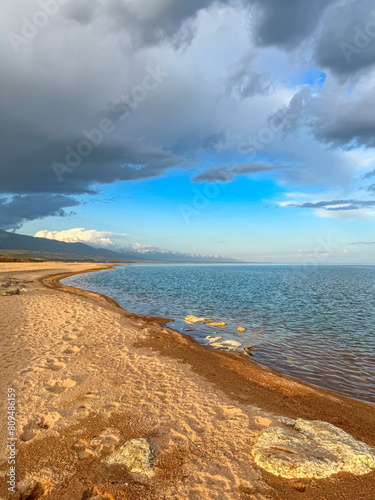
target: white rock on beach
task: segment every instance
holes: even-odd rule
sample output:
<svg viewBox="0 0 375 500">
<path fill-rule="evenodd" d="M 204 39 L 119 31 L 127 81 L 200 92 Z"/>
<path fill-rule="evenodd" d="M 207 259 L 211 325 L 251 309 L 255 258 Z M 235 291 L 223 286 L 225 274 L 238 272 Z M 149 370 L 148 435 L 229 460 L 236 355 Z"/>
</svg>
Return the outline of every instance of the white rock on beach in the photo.
<svg viewBox="0 0 375 500">
<path fill-rule="evenodd" d="M 357 475 L 361 475 L 371 472 L 375 467 L 375 458 L 374 451 L 364 443 L 356 440 L 341 429 L 329 423 L 321 421 L 310 421 L 297 419 L 294 425 L 289 429 L 278 427 L 270 427 L 262 431 L 258 436 L 255 445 L 252 450 L 252 454 L 257 464 L 272 474 L 286 478 L 327 478 L 342 471 Z"/>
<path fill-rule="evenodd" d="M 125 464 L 131 472 L 144 474 L 150 476 L 154 474 L 152 467 L 155 459 L 155 449 L 152 443 L 148 439 L 142 438 L 134 439 L 127 442 L 102 461 L 103 463 L 112 464 Z"/>
</svg>

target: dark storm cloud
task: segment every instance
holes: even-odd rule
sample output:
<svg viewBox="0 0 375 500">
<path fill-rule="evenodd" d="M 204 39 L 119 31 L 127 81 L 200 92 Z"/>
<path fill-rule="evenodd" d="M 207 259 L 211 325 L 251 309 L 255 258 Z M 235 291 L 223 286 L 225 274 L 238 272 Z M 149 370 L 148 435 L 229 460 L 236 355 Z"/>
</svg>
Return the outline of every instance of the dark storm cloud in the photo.
<svg viewBox="0 0 375 500">
<path fill-rule="evenodd" d="M 327 102 L 323 106 L 318 102 L 309 109 L 311 115 L 309 122 L 316 137 L 323 142 L 339 146 L 359 147 L 363 146 L 369 148 L 375 147 L 375 115 L 371 103 L 375 103 L 375 89 L 370 89 L 359 97 L 353 100 L 344 95 L 340 96 L 342 100 Z"/>
<path fill-rule="evenodd" d="M 5 198 L 0 198 L 0 228 L 5 230 L 10 229 L 16 229 L 22 226 L 24 222 L 36 219 L 40 219 L 49 216 L 59 216 L 61 217 L 69 215 L 63 208 L 78 206 L 80 204 L 73 198 L 68 196 L 60 195 L 32 194 L 34 195 L 15 195 L 9 200 Z"/>
<path fill-rule="evenodd" d="M 66 16 L 80 23 L 89 24 L 94 19 L 107 19 L 112 30 L 125 32 L 127 36 L 131 35 L 131 44 L 133 48 L 139 46 L 148 46 L 156 44 L 163 40 L 168 40 L 173 42 L 177 45 L 190 42 L 194 34 L 194 18 L 200 10 L 206 8 L 215 3 L 229 3 L 212 0 L 193 0 L 177 2 L 149 2 L 141 0 L 136 3 L 124 2 L 123 0 L 91 1 L 86 0 L 77 4 L 70 5 L 66 11 Z M 180 29 L 184 23 L 185 31 L 177 36 Z"/>
<path fill-rule="evenodd" d="M 361 92 L 354 97 L 349 94 L 346 89 L 336 85 L 326 90 L 318 96 L 314 96 L 310 87 L 305 85 L 292 98 L 290 104 L 277 112 L 288 117 L 280 127 L 285 132 L 291 132 L 302 127 L 307 127 L 319 142 L 337 147 L 353 148 L 360 147 L 375 148 L 375 117 L 372 107 L 369 103 L 375 102 L 375 88 L 370 88 Z"/>
<path fill-rule="evenodd" d="M 0 193 L 16 195 L 11 202 L 1 200 L 1 223 L 18 225 L 23 221 L 54 214 L 64 214 L 63 209 L 76 201 L 69 196 L 97 192 L 103 184 L 160 176 L 169 169 L 186 165 L 186 158 L 195 158 L 196 151 L 215 151 L 212 138 L 219 137 L 231 126 L 240 137 L 258 133 L 261 109 L 233 107 L 233 95 L 250 102 L 252 96 L 260 96 L 269 110 L 266 98 L 275 96 L 272 108 L 282 107 L 285 103 L 279 95 L 281 74 L 273 73 L 272 59 L 264 71 L 256 63 L 267 58 L 265 46 L 277 46 L 290 54 L 304 40 L 314 47 L 317 29 L 321 28 L 315 58 L 340 75 L 371 68 L 371 58 L 366 47 L 362 54 L 353 54 L 353 63 L 348 65 L 339 45 L 342 30 L 352 30 L 350 22 L 366 27 L 371 4 L 370 0 L 346 1 L 341 9 L 328 12 L 335 2 L 328 0 L 192 0 L 188 1 L 156 0 L 82 0 L 63 4 L 57 12 L 16 55 L 10 44 L 0 47 L 0 62 L 2 70 L 0 141 Z M 349 144 L 371 147 L 375 145 L 375 123 L 370 103 L 375 101 L 374 91 L 370 90 L 352 104 L 341 108 L 335 95 L 321 106 L 319 99 L 312 99 L 310 88 L 306 86 L 299 90 L 284 109 L 288 120 L 272 116 L 273 125 L 286 133 L 308 124 L 319 141 L 339 146 Z M 252 37 L 244 36 L 246 47 L 239 45 L 238 63 L 233 65 L 233 59 L 221 66 L 221 53 L 211 59 L 204 45 L 196 48 L 197 59 L 178 59 L 173 49 L 190 45 L 196 33 L 198 14 L 204 8 L 218 9 L 226 5 L 238 9 Z M 83 140 L 82 130 L 97 128 L 100 118 L 114 118 L 108 111 L 112 100 L 141 86 L 148 66 L 166 62 L 171 76 L 134 109 L 127 121 L 112 119 L 117 128 L 85 157 L 76 158 L 77 145 Z M 192 182 L 229 182 L 237 175 L 272 171 L 281 168 L 255 162 L 229 168 L 220 167 L 196 176 Z M 23 15 L 31 19 L 40 5 L 36 0 L 14 0 L 2 8 L 11 14 L 8 30 L 21 33 Z M 225 32 L 226 17 L 213 14 L 206 23 L 218 37 Z M 40 205 L 29 203 L 27 213 L 22 211 L 33 193 L 42 193 Z M 223 80 L 212 82 L 210 76 L 212 59 Z M 52 167 L 56 163 L 66 167 L 59 179 Z M 212 53 L 219 39 L 213 38 Z"/>
<path fill-rule="evenodd" d="M 119 181 L 124 181 L 159 176 L 163 174 L 167 169 L 181 164 L 183 160 L 171 152 L 147 146 L 136 140 L 129 138 L 107 138 L 98 147 L 92 146 L 92 152 L 86 157 L 79 154 L 81 141 L 87 140 L 83 134 L 72 138 L 49 140 L 48 136 L 35 136 L 31 144 L 28 140 L 20 141 L 19 146 L 14 141 L 11 148 L 5 141 L 4 148 L 3 165 L 11 165 L 12 168 L 2 168 L 1 191 L 5 193 L 24 193 L 39 192 L 72 194 L 95 193 L 94 184 L 107 184 Z M 18 153 L 14 159 L 14 149 Z"/>
<path fill-rule="evenodd" d="M 375 201 L 351 200 L 335 200 L 331 201 L 324 201 L 313 203 L 310 202 L 301 204 L 289 204 L 286 206 L 291 207 L 302 208 L 323 209 L 329 211 L 338 211 L 357 210 L 365 208 L 371 208 L 375 206 Z"/>
<path fill-rule="evenodd" d="M 246 164 L 237 165 L 231 166 L 225 166 L 211 169 L 205 172 L 200 173 L 192 179 L 192 182 L 198 183 L 201 182 L 221 182 L 225 183 L 227 182 L 231 182 L 235 176 L 239 175 L 254 174 L 264 172 L 269 172 L 273 171 L 278 170 L 286 167 L 278 166 L 271 166 L 264 162 L 259 161 Z"/>
<path fill-rule="evenodd" d="M 83 0 L 79 0 L 81 1 L 68 4 L 65 9 L 65 14 L 67 18 L 75 21 L 79 23 L 84 25 L 88 25 L 97 16 L 100 3 L 96 0 L 89 0 L 91 1 Z"/>
<path fill-rule="evenodd" d="M 194 19 L 199 11 L 212 6 L 228 5 L 248 7 L 255 20 L 252 31 L 256 43 L 263 46 L 278 46 L 286 48 L 294 47 L 307 38 L 316 28 L 326 8 L 338 0 L 200 0 L 156 2 L 152 3 L 140 0 L 135 4 L 128 3 L 121 0 L 109 0 L 105 2 L 87 0 L 69 6 L 67 10 L 68 17 L 82 23 L 89 23 L 94 17 L 111 19 L 112 27 L 131 33 L 132 44 L 136 46 L 157 44 L 162 40 L 174 41 L 178 43 L 184 41 L 189 43 L 194 35 Z M 187 32 L 178 33 L 183 24 Z"/>
<path fill-rule="evenodd" d="M 333 7 L 327 14 L 323 27 L 315 48 L 315 56 L 316 60 L 321 67 L 330 69 L 339 76 L 347 76 L 368 69 L 375 64 L 375 5 L 373 0 L 360 0 L 350 1 L 349 0 Z"/>
<path fill-rule="evenodd" d="M 249 3 L 256 3 L 259 9 L 259 13 L 255 23 L 255 39 L 258 44 L 267 46 L 274 45 L 287 48 L 294 47 L 309 36 L 317 27 L 319 21 L 326 8 L 334 2 L 333 0 L 258 0 L 255 2 L 246 2 Z"/>
</svg>

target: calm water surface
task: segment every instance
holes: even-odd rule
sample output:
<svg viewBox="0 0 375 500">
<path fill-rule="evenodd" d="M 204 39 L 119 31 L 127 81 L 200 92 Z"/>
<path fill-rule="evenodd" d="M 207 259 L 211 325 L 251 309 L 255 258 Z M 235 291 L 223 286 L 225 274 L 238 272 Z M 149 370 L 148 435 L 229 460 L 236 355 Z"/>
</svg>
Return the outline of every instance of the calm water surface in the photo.
<svg viewBox="0 0 375 500">
<path fill-rule="evenodd" d="M 218 330 L 223 337 L 241 341 L 244 346 L 255 345 L 255 361 L 301 380 L 362 400 L 375 403 L 375 266 L 325 266 L 215 265 L 138 264 L 120 268 L 74 276 L 61 281 L 68 285 L 105 294 L 116 300 L 128 311 L 140 314 L 168 317 L 175 320 L 170 326 L 193 336 L 202 343 L 206 335 L 219 329 L 197 324 L 194 331 L 189 331 L 190 326 L 182 321 L 187 314 L 210 317 L 226 322 L 226 327 Z M 237 333 L 236 328 L 240 325 L 246 327 L 246 333 Z"/>
</svg>

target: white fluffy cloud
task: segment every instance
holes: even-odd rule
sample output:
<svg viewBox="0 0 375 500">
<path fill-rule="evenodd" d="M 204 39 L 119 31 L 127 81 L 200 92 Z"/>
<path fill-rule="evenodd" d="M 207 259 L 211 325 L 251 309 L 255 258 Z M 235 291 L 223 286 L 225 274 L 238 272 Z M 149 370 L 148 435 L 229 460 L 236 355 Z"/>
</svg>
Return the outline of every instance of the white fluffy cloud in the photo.
<svg viewBox="0 0 375 500">
<path fill-rule="evenodd" d="M 104 248 L 114 249 L 118 246 L 111 238 L 114 236 L 128 236 L 126 235 L 118 235 L 110 232 L 93 230 L 87 230 L 84 228 L 74 228 L 69 230 L 57 231 L 50 231 L 46 230 L 38 231 L 35 235 L 35 237 L 44 238 L 71 243 L 74 242 L 79 242 L 88 244 L 92 246 Z"/>
</svg>

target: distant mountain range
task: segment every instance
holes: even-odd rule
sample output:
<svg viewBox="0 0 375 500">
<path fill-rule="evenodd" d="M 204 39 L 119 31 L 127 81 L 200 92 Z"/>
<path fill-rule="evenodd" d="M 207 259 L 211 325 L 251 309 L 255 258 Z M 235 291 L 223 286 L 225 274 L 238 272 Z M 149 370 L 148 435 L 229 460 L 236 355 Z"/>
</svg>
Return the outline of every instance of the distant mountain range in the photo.
<svg viewBox="0 0 375 500">
<path fill-rule="evenodd" d="M 46 260 L 71 261 L 119 262 L 224 262 L 237 262 L 233 259 L 215 256 L 209 256 L 193 255 L 156 249 L 136 250 L 131 248 L 123 251 L 125 252 L 117 252 L 102 248 L 95 248 L 84 243 L 69 243 L 50 239 L 35 237 L 8 232 L 0 229 L 0 255 L 24 258 L 36 258 Z"/>
</svg>

